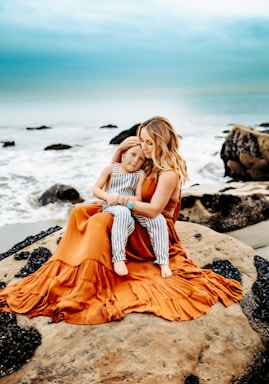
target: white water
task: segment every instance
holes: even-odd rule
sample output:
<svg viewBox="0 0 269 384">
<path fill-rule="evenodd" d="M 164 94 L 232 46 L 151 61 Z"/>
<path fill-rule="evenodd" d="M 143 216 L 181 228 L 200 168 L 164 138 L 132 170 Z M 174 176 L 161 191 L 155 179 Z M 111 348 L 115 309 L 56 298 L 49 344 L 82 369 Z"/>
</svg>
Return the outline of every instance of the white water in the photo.
<svg viewBox="0 0 269 384">
<path fill-rule="evenodd" d="M 0 226 L 8 224 L 33 222 L 43 220 L 66 220 L 72 207 L 71 203 L 50 204 L 41 208 L 38 203 L 38 197 L 47 189 L 55 183 L 71 185 L 76 188 L 86 203 L 93 201 L 91 190 L 93 184 L 103 167 L 110 161 L 116 147 L 108 144 L 110 140 L 124 130 L 154 115 L 164 115 L 169 118 L 182 138 L 180 151 L 186 159 L 191 180 L 189 184 L 224 182 L 224 166 L 219 154 L 226 135 L 223 131 L 231 129 L 232 124 L 242 124 L 252 126 L 269 121 L 268 107 L 269 103 L 269 95 L 238 95 L 239 96 L 197 97 L 173 97 L 115 100 L 99 100 L 78 102 L 22 103 L 5 103 L 0 105 L 0 141 L 15 141 L 15 146 L 0 148 Z M 45 146 L 59 143 L 71 145 L 72 149 L 57 151 L 44 151 Z M 26 127 L 37 127 L 45 124 L 51 129 L 39 130 L 27 130 Z M 111 123 L 117 125 L 115 129 L 100 129 L 100 126 Z"/>
</svg>

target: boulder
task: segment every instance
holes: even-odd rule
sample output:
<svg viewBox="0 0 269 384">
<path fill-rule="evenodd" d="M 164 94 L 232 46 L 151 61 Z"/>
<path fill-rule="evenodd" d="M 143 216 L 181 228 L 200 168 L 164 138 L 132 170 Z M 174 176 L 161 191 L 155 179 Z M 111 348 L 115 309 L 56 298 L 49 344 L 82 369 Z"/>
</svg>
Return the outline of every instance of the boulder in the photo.
<svg viewBox="0 0 269 384">
<path fill-rule="evenodd" d="M 31 384 L 35 382 L 67 383 L 74 382 L 82 384 L 117 383 L 121 382 L 150 384 L 201 383 L 218 383 L 222 384 L 243 383 L 256 383 L 250 375 L 254 368 L 263 361 L 265 346 L 258 329 L 254 330 L 240 304 L 236 303 L 227 308 L 217 302 L 208 313 L 196 320 L 181 322 L 170 322 L 150 314 L 128 314 L 123 320 L 99 325 L 73 325 L 63 322 L 50 324 L 45 316 L 29 319 L 25 316 L 17 315 L 18 324 L 23 328 L 33 327 L 40 331 L 42 342 L 36 349 L 33 357 L 17 371 L 1 379 L 4 384 Z M 188 256 L 202 267 L 215 261 L 228 261 L 241 273 L 244 297 L 250 294 L 251 288 L 258 276 L 254 263 L 255 252 L 253 248 L 225 234 L 218 233 L 202 225 L 184 222 L 176 222 L 176 228 Z M 10 256 L 0 261 L 0 281 L 4 281 L 8 284 L 17 280 L 15 276 L 25 264 L 25 260 Z M 24 252 L 32 252 L 37 247 L 46 247 L 53 253 L 64 230 L 61 229 L 25 248 Z M 249 314 L 252 308 L 248 306 Z"/>
<path fill-rule="evenodd" d="M 229 176 L 234 179 L 247 181 L 248 180 L 269 180 L 269 134 L 264 132 L 260 132 L 244 126 L 236 125 L 230 132 L 223 143 L 221 151 L 221 157 L 225 166 L 225 176 Z"/>
<path fill-rule="evenodd" d="M 30 130 L 40 130 L 51 129 L 51 127 L 44 125 L 36 127 L 28 127 L 25 129 Z"/>
<path fill-rule="evenodd" d="M 260 127 L 265 128 L 269 128 L 269 122 L 264 122 L 257 125 Z M 262 129 L 262 132 L 267 133 L 269 133 L 269 130 L 267 129 Z"/>
<path fill-rule="evenodd" d="M 48 189 L 43 193 L 40 195 L 39 200 L 40 205 L 44 206 L 50 203 L 55 203 L 61 201 L 68 201 L 74 204 L 76 204 L 84 201 L 84 199 L 80 197 L 80 195 L 78 191 L 74 188 L 72 186 L 60 184 L 55 184 Z"/>
<path fill-rule="evenodd" d="M 182 221 L 186 221 L 193 222 L 204 225 L 219 232 L 225 232 L 232 231 L 252 225 L 269 219 L 269 181 L 259 182 L 234 182 L 219 184 L 210 184 L 196 185 L 183 189 L 181 208 L 178 219 Z"/>
<path fill-rule="evenodd" d="M 63 150 L 72 148 L 72 146 L 66 144 L 62 144 L 61 143 L 57 144 L 53 144 L 46 147 L 45 148 L 44 150 Z"/>
<path fill-rule="evenodd" d="M 99 128 L 101 129 L 106 128 L 110 128 L 108 129 L 113 128 L 118 128 L 118 126 L 110 123 L 111 124 L 104 125 Z"/>
<path fill-rule="evenodd" d="M 123 131 L 113 138 L 111 139 L 109 144 L 119 144 L 126 138 L 130 136 L 136 136 L 137 130 L 140 125 L 141 124 L 135 124 L 135 125 L 130 128 L 131 129 L 125 130 Z"/>
<path fill-rule="evenodd" d="M 15 141 L 1 141 L 1 143 L 3 143 L 2 147 L 6 147 L 15 146 Z"/>
</svg>

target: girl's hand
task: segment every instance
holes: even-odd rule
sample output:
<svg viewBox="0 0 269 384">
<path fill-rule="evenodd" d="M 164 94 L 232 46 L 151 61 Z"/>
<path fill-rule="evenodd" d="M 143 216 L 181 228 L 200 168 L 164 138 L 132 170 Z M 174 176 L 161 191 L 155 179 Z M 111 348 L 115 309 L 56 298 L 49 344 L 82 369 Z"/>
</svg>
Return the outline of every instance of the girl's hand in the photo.
<svg viewBox="0 0 269 384">
<path fill-rule="evenodd" d="M 106 201 L 109 206 L 113 206 L 116 205 L 117 198 L 119 194 L 116 192 L 112 192 L 109 194 L 108 195 L 106 199 Z"/>
</svg>

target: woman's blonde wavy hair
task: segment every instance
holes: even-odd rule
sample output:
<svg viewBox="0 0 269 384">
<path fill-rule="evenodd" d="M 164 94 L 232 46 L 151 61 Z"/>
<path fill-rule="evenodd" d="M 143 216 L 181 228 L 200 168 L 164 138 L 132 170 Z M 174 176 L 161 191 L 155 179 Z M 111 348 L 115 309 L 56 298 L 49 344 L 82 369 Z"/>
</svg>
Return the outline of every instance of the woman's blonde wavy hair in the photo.
<svg viewBox="0 0 269 384">
<path fill-rule="evenodd" d="M 137 134 L 140 138 L 142 128 L 145 128 L 147 133 L 152 140 L 154 144 L 155 149 L 153 153 L 152 159 L 147 159 L 144 164 L 144 168 L 147 174 L 148 174 L 153 167 L 153 165 L 157 167 L 161 170 L 174 170 L 178 174 L 180 179 L 183 184 L 189 179 L 187 171 L 186 162 L 179 152 L 179 139 L 176 133 L 174 128 L 168 119 L 164 117 L 160 116 L 156 116 L 147 120 L 140 125 L 138 129 Z M 158 147 L 160 150 L 160 160 L 156 161 L 156 153 Z"/>
</svg>

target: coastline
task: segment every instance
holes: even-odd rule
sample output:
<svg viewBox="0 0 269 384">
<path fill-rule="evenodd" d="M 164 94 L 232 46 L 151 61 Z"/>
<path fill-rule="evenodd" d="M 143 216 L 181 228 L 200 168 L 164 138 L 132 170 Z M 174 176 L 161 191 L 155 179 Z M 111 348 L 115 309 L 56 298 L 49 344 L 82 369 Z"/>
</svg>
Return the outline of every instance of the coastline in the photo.
<svg viewBox="0 0 269 384">
<path fill-rule="evenodd" d="M 66 226 L 66 221 L 60 220 L 43 220 L 45 221 L 40 221 L 25 223 L 11 224 L 3 226 L 0 226 L 0 253 L 6 252 L 16 244 L 26 239 L 26 237 L 36 235 L 42 231 L 46 231 L 51 227 L 58 225 L 62 227 Z M 230 232 L 224 233 L 250 246 L 257 251 L 258 255 L 268 260 L 269 260 L 269 220 L 265 221 Z"/>
<path fill-rule="evenodd" d="M 7 251 L 11 248 L 16 244 L 26 239 L 26 237 L 35 235 L 39 233 L 57 225 L 64 227 L 66 224 L 66 222 L 59 220 L 46 220 L 42 221 L 32 222 L 27 223 L 9 224 L 4 226 L 0 226 L 0 253 L 3 253 Z"/>
<path fill-rule="evenodd" d="M 236 239 L 250 246 L 257 251 L 257 254 L 262 257 L 269 261 L 269 220 L 268 220 L 252 225 L 233 231 L 225 233 Z"/>
</svg>

